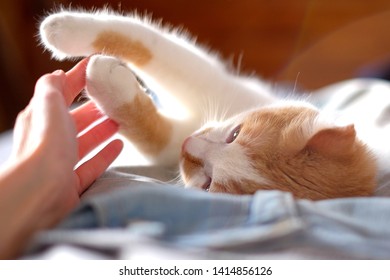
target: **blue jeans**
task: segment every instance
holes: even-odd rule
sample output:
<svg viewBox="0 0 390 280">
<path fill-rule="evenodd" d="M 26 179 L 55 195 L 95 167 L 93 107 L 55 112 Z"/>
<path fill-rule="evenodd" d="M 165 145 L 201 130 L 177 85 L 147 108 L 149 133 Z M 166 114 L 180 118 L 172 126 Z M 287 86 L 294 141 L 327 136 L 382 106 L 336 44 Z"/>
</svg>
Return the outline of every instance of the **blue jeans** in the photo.
<svg viewBox="0 0 390 280">
<path fill-rule="evenodd" d="M 109 185 L 110 190 L 85 198 L 79 208 L 73 213 L 57 228 L 47 233 L 59 242 L 75 238 L 77 231 L 86 233 L 86 243 L 91 247 L 91 237 L 95 231 L 100 232 L 99 246 L 106 241 L 110 243 L 119 231 L 122 235 L 131 235 L 136 232 L 138 236 L 146 236 L 158 243 L 185 249 L 198 249 L 209 252 L 215 259 L 236 256 L 248 258 L 270 257 L 275 258 L 385 259 L 390 258 L 390 198 L 382 197 L 334 199 L 315 202 L 295 199 L 288 193 L 277 191 L 258 191 L 254 196 L 240 196 L 225 194 L 213 194 L 178 187 L 161 183 L 135 179 L 132 175 L 119 175 L 114 171 L 106 173 L 101 179 L 96 182 L 97 188 Z"/>
</svg>

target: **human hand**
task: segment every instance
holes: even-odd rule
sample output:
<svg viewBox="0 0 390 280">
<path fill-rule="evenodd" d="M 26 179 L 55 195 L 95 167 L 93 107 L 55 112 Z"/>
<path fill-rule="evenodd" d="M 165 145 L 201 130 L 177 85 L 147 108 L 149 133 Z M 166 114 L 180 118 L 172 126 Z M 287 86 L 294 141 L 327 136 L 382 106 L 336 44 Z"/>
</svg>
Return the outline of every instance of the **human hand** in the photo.
<svg viewBox="0 0 390 280">
<path fill-rule="evenodd" d="M 14 148 L 10 159 L 0 172 L 0 259 L 17 257 L 33 234 L 39 230 L 49 228 L 57 223 L 77 205 L 81 195 L 89 186 L 111 163 L 119 154 L 124 144 L 119 140 L 112 141 L 93 157 L 81 163 L 80 160 L 91 151 L 113 135 L 118 129 L 117 125 L 109 119 L 105 119 L 100 122 L 95 122 L 103 117 L 99 111 L 91 101 L 70 112 L 67 108 L 85 85 L 85 71 L 88 60 L 86 58 L 66 73 L 60 70 L 46 75 L 39 79 L 36 85 L 34 95 L 29 104 L 18 116 L 14 130 Z"/>
<path fill-rule="evenodd" d="M 90 185 L 109 165 L 119 154 L 123 145 L 120 140 L 114 140 L 93 157 L 75 168 L 83 157 L 118 131 L 118 126 L 111 120 L 105 119 L 88 130 L 84 130 L 103 116 L 91 101 L 70 112 L 68 111 L 68 107 L 79 93 L 85 87 L 85 69 L 88 61 L 86 58 L 67 73 L 60 70 L 44 76 L 38 80 L 33 98 L 25 110 L 18 116 L 14 132 L 14 150 L 10 161 L 16 164 L 20 162 L 25 162 L 35 171 L 29 181 L 36 183 L 31 194 L 37 203 L 45 204 L 42 215 L 50 215 L 42 227 L 50 226 L 55 223 L 72 209 L 79 201 L 79 197 Z"/>
</svg>

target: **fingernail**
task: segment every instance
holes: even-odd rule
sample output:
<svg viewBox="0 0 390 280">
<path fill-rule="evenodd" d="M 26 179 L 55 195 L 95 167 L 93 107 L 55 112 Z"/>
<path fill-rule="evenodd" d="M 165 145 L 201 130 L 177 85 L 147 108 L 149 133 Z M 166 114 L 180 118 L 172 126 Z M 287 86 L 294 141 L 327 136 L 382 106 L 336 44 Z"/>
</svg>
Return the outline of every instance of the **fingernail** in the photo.
<svg viewBox="0 0 390 280">
<path fill-rule="evenodd" d="M 62 70 L 56 70 L 51 73 L 54 75 L 59 76 L 64 74 L 64 71 Z"/>
</svg>

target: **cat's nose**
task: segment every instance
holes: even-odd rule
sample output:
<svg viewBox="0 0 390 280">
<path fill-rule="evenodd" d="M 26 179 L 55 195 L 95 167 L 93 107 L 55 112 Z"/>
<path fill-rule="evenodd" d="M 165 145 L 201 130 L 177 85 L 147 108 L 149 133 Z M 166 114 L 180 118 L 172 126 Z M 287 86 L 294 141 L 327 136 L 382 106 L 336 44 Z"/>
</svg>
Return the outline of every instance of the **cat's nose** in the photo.
<svg viewBox="0 0 390 280">
<path fill-rule="evenodd" d="M 181 151 L 182 155 L 186 154 L 189 155 L 200 158 L 206 157 L 208 152 L 210 151 L 209 143 L 203 139 L 200 138 L 193 135 L 191 135 L 184 140 L 182 144 Z"/>
</svg>

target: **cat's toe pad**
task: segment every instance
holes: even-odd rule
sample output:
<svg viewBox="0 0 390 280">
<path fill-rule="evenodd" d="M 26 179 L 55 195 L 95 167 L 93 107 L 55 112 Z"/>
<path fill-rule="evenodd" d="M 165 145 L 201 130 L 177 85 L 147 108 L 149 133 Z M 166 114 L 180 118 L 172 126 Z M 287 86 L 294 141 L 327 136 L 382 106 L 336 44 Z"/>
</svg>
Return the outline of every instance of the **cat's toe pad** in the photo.
<svg viewBox="0 0 390 280">
<path fill-rule="evenodd" d="M 87 67 L 87 83 L 86 87 L 89 97 L 100 105 L 113 107 L 117 108 L 126 103 L 130 103 L 139 90 L 139 84 L 133 73 L 123 62 L 116 58 L 108 56 L 96 55 L 91 57 Z"/>
</svg>

